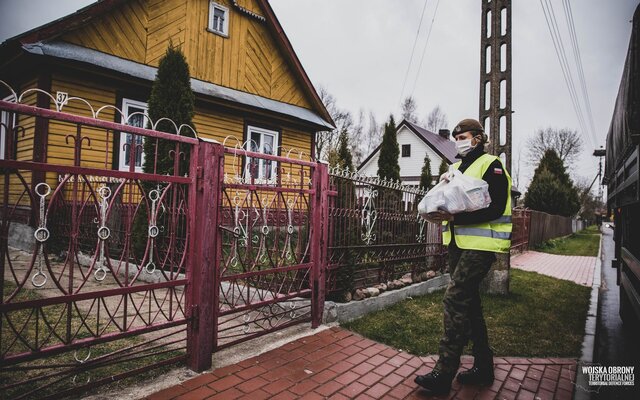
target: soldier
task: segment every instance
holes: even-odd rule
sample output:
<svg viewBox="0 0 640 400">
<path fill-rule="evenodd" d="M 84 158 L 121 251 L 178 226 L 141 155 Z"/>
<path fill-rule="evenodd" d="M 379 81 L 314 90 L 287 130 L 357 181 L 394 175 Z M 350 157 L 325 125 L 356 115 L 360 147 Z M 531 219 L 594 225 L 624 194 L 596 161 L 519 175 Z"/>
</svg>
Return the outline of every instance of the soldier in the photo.
<svg viewBox="0 0 640 400">
<path fill-rule="evenodd" d="M 416 376 L 415 382 L 433 394 L 447 394 L 450 390 L 452 381 L 458 369 L 462 352 L 470 339 L 473 343 L 474 366 L 457 374 L 457 380 L 463 384 L 491 385 L 494 379 L 493 364 L 493 353 L 490 348 L 479 293 L 479 285 L 496 259 L 496 253 L 509 253 L 511 233 L 511 179 L 500 158 L 483 152 L 488 139 L 481 124 L 477 120 L 464 119 L 454 128 L 452 135 L 456 143 L 458 156 L 462 160 L 452 165 L 468 176 L 484 180 L 488 183 L 491 202 L 488 208 L 452 215 L 442 211 L 434 220 L 443 224 L 443 243 L 449 246 L 449 269 L 451 280 L 444 294 L 444 334 L 439 347 L 439 358 L 431 373 Z"/>
</svg>

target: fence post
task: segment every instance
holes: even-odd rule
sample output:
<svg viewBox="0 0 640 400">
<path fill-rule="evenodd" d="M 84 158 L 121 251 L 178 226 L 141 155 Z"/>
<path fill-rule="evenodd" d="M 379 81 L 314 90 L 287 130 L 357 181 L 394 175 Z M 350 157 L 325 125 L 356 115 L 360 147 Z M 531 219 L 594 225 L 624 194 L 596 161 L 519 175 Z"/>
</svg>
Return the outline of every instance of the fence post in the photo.
<svg viewBox="0 0 640 400">
<path fill-rule="evenodd" d="M 217 322 L 216 313 L 218 309 L 218 286 L 217 271 L 219 259 L 220 236 L 218 232 L 219 218 L 219 206 L 222 191 L 221 182 L 224 171 L 224 148 L 218 144 L 201 141 L 199 146 L 194 146 L 196 155 L 192 153 L 191 172 L 196 178 L 189 202 L 191 227 L 190 239 L 191 243 L 187 275 L 188 280 L 186 302 L 190 319 L 187 326 L 187 336 L 188 368 L 198 372 L 210 368 L 212 363 L 211 359 L 215 344 L 215 333 Z"/>
<path fill-rule="evenodd" d="M 329 177 L 327 164 L 318 161 L 313 175 L 315 192 L 314 199 L 314 208 L 312 211 L 312 218 L 311 233 L 310 237 L 312 249 L 312 260 L 313 264 L 312 271 L 312 328 L 316 328 L 321 324 L 323 313 L 326 294 L 326 275 L 328 247 L 329 204 L 328 201 Z"/>
</svg>

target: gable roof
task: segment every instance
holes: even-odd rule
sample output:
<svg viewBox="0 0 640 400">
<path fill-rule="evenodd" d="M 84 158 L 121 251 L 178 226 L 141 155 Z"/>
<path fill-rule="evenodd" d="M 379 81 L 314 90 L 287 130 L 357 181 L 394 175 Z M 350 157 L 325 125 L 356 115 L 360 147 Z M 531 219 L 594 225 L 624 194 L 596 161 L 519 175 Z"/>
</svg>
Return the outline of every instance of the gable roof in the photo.
<svg viewBox="0 0 640 400">
<path fill-rule="evenodd" d="M 451 164 L 457 162 L 457 151 L 454 142 L 415 124 L 405 119 L 397 127 L 395 132 L 399 131 L 402 126 L 405 126 L 430 147 L 442 158 L 447 160 Z M 357 169 L 358 170 L 362 169 L 380 149 L 381 143 L 363 160 Z"/>
<path fill-rule="evenodd" d="M 0 49 L 22 47 L 43 41 L 50 41 L 66 33 L 81 27 L 107 12 L 124 3 L 132 0 L 99 0 L 73 13 L 8 39 L 0 45 Z M 336 127 L 333 119 L 324 105 L 302 65 L 268 1 L 269 0 L 256 0 L 264 14 L 265 23 L 272 34 L 279 48 L 291 67 L 296 77 L 301 83 L 304 91 L 309 97 L 314 109 L 326 123 L 322 124 L 329 129 Z M 246 15 L 247 11 L 233 1 L 234 6 L 242 13 Z"/>
</svg>

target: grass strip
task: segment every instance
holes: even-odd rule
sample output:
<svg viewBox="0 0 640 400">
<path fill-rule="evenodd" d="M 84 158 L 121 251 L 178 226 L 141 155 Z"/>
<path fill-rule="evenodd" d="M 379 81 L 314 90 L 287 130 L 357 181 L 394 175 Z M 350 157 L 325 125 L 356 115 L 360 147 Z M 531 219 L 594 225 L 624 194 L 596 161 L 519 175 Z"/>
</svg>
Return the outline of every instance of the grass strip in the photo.
<svg viewBox="0 0 640 400">
<path fill-rule="evenodd" d="M 511 269 L 510 294 L 505 296 L 484 294 L 481 297 L 491 345 L 496 356 L 547 357 L 579 357 L 584 333 L 584 326 L 590 298 L 590 288 L 567 281 L 551 278 L 536 273 Z M 343 325 L 347 328 L 371 339 L 416 355 L 437 354 L 439 342 L 443 334 L 443 308 L 442 304 L 443 290 L 408 300 Z M 470 354 L 469 347 L 464 354 Z"/>
</svg>

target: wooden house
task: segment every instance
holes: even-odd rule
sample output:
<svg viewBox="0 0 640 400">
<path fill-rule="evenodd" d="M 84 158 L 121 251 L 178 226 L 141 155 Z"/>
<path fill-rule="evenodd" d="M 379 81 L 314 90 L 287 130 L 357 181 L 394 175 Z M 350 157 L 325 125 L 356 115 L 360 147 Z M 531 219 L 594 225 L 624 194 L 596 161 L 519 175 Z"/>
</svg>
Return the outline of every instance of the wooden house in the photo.
<svg viewBox="0 0 640 400">
<path fill-rule="evenodd" d="M 404 119 L 397 127 L 397 139 L 400 149 L 399 163 L 401 180 L 404 185 L 415 186 L 419 185 L 421 172 L 424 162 L 425 153 L 430 158 L 431 173 L 434 178 L 434 183 L 438 178 L 438 173 L 440 165 L 443 159 L 449 165 L 456 162 L 457 151 L 454 143 L 450 138 L 449 130 L 442 130 L 437 134 Z M 380 151 L 379 145 L 364 160 L 358 168 L 360 174 L 366 176 L 377 176 L 378 162 Z"/>
<path fill-rule="evenodd" d="M 34 87 L 50 93 L 58 99 L 78 97 L 85 99 L 95 108 L 107 105 L 115 106 L 127 116 L 146 109 L 151 86 L 156 74 L 158 63 L 170 44 L 183 50 L 190 68 L 192 88 L 196 96 L 195 128 L 201 137 L 221 140 L 233 136 L 232 144 L 254 139 L 260 152 L 283 154 L 294 148 L 295 153 L 314 154 L 314 132 L 332 128 L 333 122 L 310 81 L 267 0 L 102 0 L 60 19 L 5 41 L 0 47 L 0 78 L 20 93 Z M 19 158 L 56 163 L 72 163 L 73 151 L 65 142 L 67 128 L 62 125 L 34 123 L 20 141 L 17 152 Z M 82 166 L 100 167 L 105 165 L 104 148 L 117 149 L 106 163 L 108 168 L 128 170 L 127 159 L 119 143 L 105 143 L 104 138 L 94 137 L 89 151 L 83 151 Z M 34 91 L 22 102 L 47 108 L 52 107 L 52 99 Z M 84 102 L 70 101 L 63 110 L 79 115 L 92 116 Z M 119 122 L 122 118 L 114 109 L 104 108 L 99 118 Z M 142 117 L 129 119 L 130 124 L 143 124 Z M 136 171 L 143 166 L 139 156 L 136 160 Z M 1 88 L 3 98 L 10 93 Z"/>
</svg>

